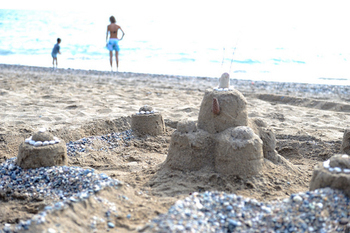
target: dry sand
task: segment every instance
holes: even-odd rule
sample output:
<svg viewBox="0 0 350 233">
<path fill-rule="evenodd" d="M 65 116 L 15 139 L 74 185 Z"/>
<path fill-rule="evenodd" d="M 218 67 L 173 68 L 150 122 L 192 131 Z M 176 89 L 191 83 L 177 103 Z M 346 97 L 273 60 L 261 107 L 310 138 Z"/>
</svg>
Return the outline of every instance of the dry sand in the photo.
<svg viewBox="0 0 350 233">
<path fill-rule="evenodd" d="M 166 132 L 163 136 L 135 138 L 125 147 L 121 147 L 108 151 L 91 151 L 69 158 L 69 165 L 93 168 L 121 181 L 123 185 L 117 189 L 107 188 L 96 194 L 99 199 L 92 197 L 47 216 L 45 224 L 32 226 L 29 232 L 46 232 L 50 228 L 60 232 L 92 232 L 91 223 L 95 218 L 98 232 L 137 232 L 160 213 L 165 213 L 172 204 L 194 192 L 218 190 L 266 201 L 286 198 L 292 193 L 307 191 L 313 168 L 316 163 L 326 160 L 336 153 L 339 153 L 344 130 L 349 127 L 350 117 L 348 113 L 350 109 L 348 96 L 350 88 L 341 86 L 256 82 L 231 79 L 231 86 L 242 92 L 247 99 L 249 117 L 260 117 L 276 132 L 277 152 L 294 164 L 296 169 L 290 171 L 274 165 L 265 169 L 264 174 L 250 178 L 244 177 L 224 177 L 212 172 L 170 172 L 159 169 L 166 158 L 171 135 L 180 119 L 197 120 L 200 105 L 205 89 L 218 87 L 218 79 L 127 73 L 117 73 L 77 70 L 55 70 L 45 68 L 5 65 L 0 65 L 0 162 L 17 155 L 19 143 L 42 127 L 46 127 L 56 136 L 68 142 L 92 135 L 102 135 L 114 132 L 120 132 L 130 128 L 130 116 L 144 105 L 149 105 L 161 112 L 166 124 Z M 51 201 L 47 200 L 17 200 L 7 201 L 0 199 L 0 229 L 7 223 L 14 224 L 30 218 L 44 208 Z M 116 227 L 108 230 L 105 213 L 112 206 L 116 207 L 117 215 L 112 217 Z"/>
</svg>

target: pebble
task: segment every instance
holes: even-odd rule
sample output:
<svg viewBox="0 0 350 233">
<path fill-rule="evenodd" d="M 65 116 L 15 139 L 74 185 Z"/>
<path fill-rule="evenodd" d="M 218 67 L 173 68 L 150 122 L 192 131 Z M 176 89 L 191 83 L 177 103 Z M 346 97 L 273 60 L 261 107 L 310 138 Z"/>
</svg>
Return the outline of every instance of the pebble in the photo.
<svg viewBox="0 0 350 233">
<path fill-rule="evenodd" d="M 334 171 L 338 173 L 342 172 L 342 169 L 338 167 L 336 167 L 335 166 Z"/>
<path fill-rule="evenodd" d="M 108 222 L 108 227 L 110 228 L 114 228 L 115 226 L 116 225 L 111 222 Z"/>
<path fill-rule="evenodd" d="M 291 196 L 282 201 L 260 202 L 254 199 L 247 198 L 233 194 L 229 194 L 222 192 L 214 192 L 194 193 L 190 196 L 182 200 L 177 201 L 169 210 L 166 214 L 160 215 L 148 224 L 148 232 L 226 232 L 266 232 L 270 233 L 279 232 L 322 232 L 326 233 L 331 232 L 344 232 L 350 215 L 350 200 L 339 190 L 335 190 L 328 188 L 314 190 L 290 195 Z M 328 213 L 329 216 L 324 216 L 323 213 Z M 202 204 L 200 209 L 198 203 Z M 190 226 L 189 230 L 185 226 Z"/>
<path fill-rule="evenodd" d="M 7 160 L 0 165 L 0 193 L 8 201 L 18 198 L 18 194 L 30 200 L 34 198 L 37 199 L 51 199 L 53 204 L 45 206 L 43 211 L 33 216 L 32 220 L 22 221 L 14 227 L 16 232 L 22 229 L 27 229 L 32 224 L 40 224 L 46 221 L 45 216 L 50 212 L 63 209 L 67 205 L 74 202 L 85 199 L 107 186 L 119 187 L 120 183 L 119 181 L 111 178 L 103 173 L 99 174 L 95 173 L 94 169 L 84 169 L 80 167 L 72 166 L 63 166 L 43 167 L 35 169 L 23 169 L 16 165 L 16 157 Z M 5 225 L 0 232 L 12 232 L 9 225 Z"/>
<path fill-rule="evenodd" d="M 34 144 L 35 148 L 36 147 L 42 146 L 43 143 L 40 141 L 36 141 Z"/>
<path fill-rule="evenodd" d="M 128 130 L 118 133 L 113 133 L 105 135 L 99 136 L 93 136 L 85 138 L 83 138 L 77 141 L 71 141 L 67 143 L 66 142 L 67 150 L 67 155 L 70 156 L 76 156 L 78 152 L 81 153 L 87 152 L 90 150 L 95 151 L 99 150 L 103 150 L 107 151 L 120 146 L 128 146 L 130 141 L 134 138 L 134 136 L 132 130 Z M 105 145 L 107 146 L 100 148 L 94 148 L 94 142 L 96 141 L 101 141 L 107 144 Z"/>
<path fill-rule="evenodd" d="M 298 196 L 300 195 L 296 195 L 293 197 L 293 201 L 297 202 L 301 202 L 303 200 L 302 197 Z"/>
<path fill-rule="evenodd" d="M 326 160 L 328 161 L 324 161 L 323 164 L 324 168 L 328 169 L 330 166 L 330 160 Z"/>
<path fill-rule="evenodd" d="M 44 141 L 42 145 L 45 146 L 50 144 L 49 141 Z"/>
<path fill-rule="evenodd" d="M 107 186 L 111 186 L 118 187 L 119 181 L 111 178 L 103 173 L 98 174 L 94 173 L 94 169 L 85 169 L 78 167 L 58 166 L 24 170 L 20 167 L 16 165 L 16 158 L 11 158 L 0 165 L 0 193 L 5 191 L 8 200 L 12 200 L 14 194 L 20 194 L 29 198 L 50 198 L 54 201 L 52 205 L 45 206 L 43 211 L 36 215 L 30 220 L 21 222 L 15 226 L 15 230 L 27 229 L 32 223 L 38 224 L 46 222 L 45 216 L 50 212 L 64 208 L 65 205 L 85 199 Z M 108 146 L 102 150 L 107 150 L 122 146 L 128 146 L 129 141 L 135 138 L 131 130 L 127 130 L 119 133 L 115 133 L 99 136 L 95 136 L 84 138 L 74 142 L 66 143 L 68 156 L 74 156 L 79 152 L 87 152 L 87 150 L 100 150 L 102 149 L 93 147 L 95 141 L 103 141 Z M 28 137 L 29 144 L 40 146 L 39 144 L 51 145 L 59 142 L 58 138 L 54 136 L 54 140 L 37 143 Z M 3 232 L 11 232 L 11 224 L 3 226 Z M 2 232 L 0 227 L 0 233 Z"/>
</svg>

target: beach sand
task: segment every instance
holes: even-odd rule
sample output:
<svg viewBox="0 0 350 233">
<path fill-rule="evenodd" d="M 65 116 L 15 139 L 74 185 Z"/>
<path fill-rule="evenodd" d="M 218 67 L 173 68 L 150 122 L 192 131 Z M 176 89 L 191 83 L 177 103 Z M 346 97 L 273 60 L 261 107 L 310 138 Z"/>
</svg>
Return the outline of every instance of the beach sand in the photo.
<svg viewBox="0 0 350 233">
<path fill-rule="evenodd" d="M 165 121 L 166 131 L 162 136 L 135 137 L 125 145 L 108 150 L 92 150 L 78 153 L 74 156 L 69 157 L 68 165 L 94 169 L 98 173 L 103 173 L 120 181 L 121 185 L 117 188 L 108 187 L 85 200 L 70 205 L 66 208 L 47 215 L 44 224 L 30 226 L 29 232 L 45 232 L 49 229 L 59 232 L 94 232 L 90 225 L 94 222 L 96 232 L 137 232 L 158 215 L 166 212 L 177 200 L 182 199 L 194 192 L 212 191 L 217 190 L 253 198 L 262 201 L 281 200 L 294 193 L 307 191 L 315 164 L 326 160 L 336 153 L 339 153 L 344 131 L 350 125 L 350 106 L 349 101 L 350 87 L 337 86 L 238 80 L 231 76 L 231 86 L 243 93 L 248 103 L 248 116 L 262 118 L 276 134 L 277 152 L 296 166 L 292 171 L 276 165 L 264 170 L 264 174 L 252 178 L 240 177 L 223 177 L 211 171 L 191 172 L 166 172 L 159 169 L 167 156 L 170 139 L 178 121 L 185 119 L 194 121 L 198 119 L 199 108 L 206 89 L 218 87 L 218 79 L 199 77 L 190 77 L 127 73 L 118 73 L 64 69 L 53 70 L 49 68 L 32 67 L 0 64 L 0 163 L 17 156 L 19 144 L 40 128 L 45 127 L 56 136 L 68 142 L 78 140 L 85 137 L 103 135 L 130 129 L 130 117 L 146 104 L 161 112 Z M 53 201 L 40 199 L 20 198 L 6 201 L 0 194 L 0 230 L 7 223 L 14 225 L 31 218 Z M 113 207 L 117 214 L 113 216 L 114 228 L 107 228 L 106 212 Z M 104 146 L 95 144 L 96 149 Z"/>
</svg>

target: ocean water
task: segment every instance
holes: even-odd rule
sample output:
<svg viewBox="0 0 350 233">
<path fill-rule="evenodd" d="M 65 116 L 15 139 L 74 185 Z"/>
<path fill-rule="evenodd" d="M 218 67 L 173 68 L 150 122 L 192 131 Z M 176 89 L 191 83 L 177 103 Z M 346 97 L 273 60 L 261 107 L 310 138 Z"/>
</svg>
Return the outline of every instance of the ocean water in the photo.
<svg viewBox="0 0 350 233">
<path fill-rule="evenodd" d="M 114 15 L 126 34 L 120 43 L 119 71 L 193 76 L 218 77 L 224 72 L 230 73 L 230 78 L 287 82 L 320 83 L 346 85 L 350 85 L 350 34 L 347 29 L 350 20 L 345 1 L 295 1 L 291 2 L 281 1 L 192 1 L 160 1 L 156 0 L 144 1 L 140 0 L 126 1 L 102 1 L 98 4 L 85 5 L 80 0 L 76 5 L 65 0 L 51 7 L 44 5 L 44 1 L 33 1 L 29 4 L 25 2 L 1 5 L 0 14 L 0 63 L 52 67 L 51 51 L 58 37 L 62 38 L 60 55 L 58 55 L 58 67 L 64 68 L 103 70 L 110 70 L 109 53 L 106 47 L 106 31 L 110 15 Z"/>
</svg>

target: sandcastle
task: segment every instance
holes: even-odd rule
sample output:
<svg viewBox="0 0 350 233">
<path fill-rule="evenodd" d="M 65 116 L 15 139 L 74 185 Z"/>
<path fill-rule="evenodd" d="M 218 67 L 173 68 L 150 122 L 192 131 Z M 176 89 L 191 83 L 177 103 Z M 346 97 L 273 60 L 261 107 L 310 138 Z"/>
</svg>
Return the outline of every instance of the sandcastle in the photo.
<svg viewBox="0 0 350 233">
<path fill-rule="evenodd" d="M 336 154 L 328 160 L 315 166 L 309 188 L 311 191 L 316 189 L 328 187 L 335 189 L 343 190 L 346 195 L 350 198 L 350 159 L 349 155 L 345 154 Z"/>
<path fill-rule="evenodd" d="M 226 175 L 252 175 L 259 174 L 262 169 L 264 158 L 268 158 L 275 163 L 289 163 L 275 151 L 275 137 L 272 130 L 268 129 L 263 121 L 259 119 L 248 119 L 247 110 L 247 102 L 243 95 L 238 91 L 229 87 L 229 75 L 225 72 L 221 77 L 219 87 L 212 90 L 206 90 L 204 97 L 201 104 L 198 119 L 198 124 L 190 121 L 182 121 L 178 123 L 177 129 L 172 135 L 168 156 L 163 166 L 176 170 L 191 171 L 196 171 L 205 168 L 213 169 L 218 173 Z"/>
<path fill-rule="evenodd" d="M 20 144 L 17 159 L 17 165 L 25 169 L 34 168 L 54 166 L 62 166 L 68 164 L 66 143 L 54 136 L 43 128 L 36 132 L 32 137 L 28 138 L 22 143 Z"/>
<path fill-rule="evenodd" d="M 131 123 L 131 127 L 134 132 L 140 136 L 145 135 L 150 135 L 155 136 L 160 135 L 164 133 L 165 126 L 163 118 L 160 112 L 159 112 L 155 110 L 150 106 L 144 105 L 146 106 L 141 107 L 137 113 L 132 115 Z"/>
<path fill-rule="evenodd" d="M 309 188 L 311 190 L 328 187 L 335 189 L 343 190 L 346 195 L 350 198 L 350 155 L 349 157 L 350 151 L 350 129 L 346 129 L 344 133 L 341 148 L 341 152 L 345 154 L 337 154 L 333 156 L 328 160 L 315 166 Z"/>
</svg>

